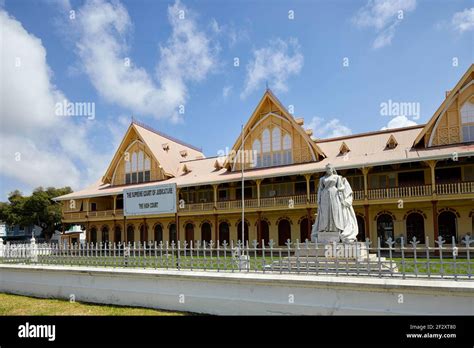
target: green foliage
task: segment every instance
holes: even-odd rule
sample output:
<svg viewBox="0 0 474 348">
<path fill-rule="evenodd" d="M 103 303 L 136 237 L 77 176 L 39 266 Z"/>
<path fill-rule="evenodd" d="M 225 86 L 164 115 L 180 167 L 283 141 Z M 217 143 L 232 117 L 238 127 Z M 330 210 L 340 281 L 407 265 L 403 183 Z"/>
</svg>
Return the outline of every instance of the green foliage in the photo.
<svg viewBox="0 0 474 348">
<path fill-rule="evenodd" d="M 38 187 L 33 192 L 31 196 L 23 196 L 21 192 L 17 190 L 11 192 L 8 198 L 8 202 L 0 202 L 0 220 L 4 221 L 7 225 L 18 225 L 27 226 L 33 224 L 40 226 L 43 230 L 43 237 L 49 239 L 57 228 L 58 230 L 61 223 L 61 205 L 53 201 L 53 198 L 73 192 L 70 187 L 59 188 L 49 187 L 45 189 L 42 187 Z"/>
</svg>

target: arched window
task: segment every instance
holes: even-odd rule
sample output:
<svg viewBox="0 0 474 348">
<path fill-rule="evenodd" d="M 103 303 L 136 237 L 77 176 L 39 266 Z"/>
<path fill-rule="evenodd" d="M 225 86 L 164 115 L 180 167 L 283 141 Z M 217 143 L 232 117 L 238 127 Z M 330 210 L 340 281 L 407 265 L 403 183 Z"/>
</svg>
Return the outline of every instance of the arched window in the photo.
<svg viewBox="0 0 474 348">
<path fill-rule="evenodd" d="M 269 241 L 270 241 L 269 232 L 269 226 L 267 221 L 265 220 L 260 220 L 261 231 L 259 231 L 259 238 L 258 242 L 260 246 L 263 240 L 264 245 L 268 245 Z M 257 223 L 257 229 L 259 225 Z"/>
<path fill-rule="evenodd" d="M 219 225 L 219 243 L 222 244 L 225 240 L 228 244 L 230 241 L 229 224 L 226 222 L 221 222 Z"/>
<path fill-rule="evenodd" d="M 128 225 L 127 228 L 127 240 L 125 241 L 132 243 L 134 242 L 134 225 Z"/>
<path fill-rule="evenodd" d="M 102 227 L 102 242 L 109 242 L 109 229 L 107 225 L 106 225 Z"/>
<path fill-rule="evenodd" d="M 144 180 L 144 172 L 143 174 L 144 168 L 144 155 L 143 151 L 139 151 L 138 154 L 138 169 L 137 167 L 138 173 L 138 182 L 143 182 Z"/>
<path fill-rule="evenodd" d="M 309 221 L 308 218 L 305 218 L 301 220 L 300 225 L 300 243 L 305 243 L 306 240 L 311 240 L 311 235 L 310 237 L 311 231 L 311 223 L 307 222 Z"/>
<path fill-rule="evenodd" d="M 413 240 L 414 236 L 419 243 L 425 243 L 424 222 L 424 219 L 422 215 L 418 213 L 410 213 L 407 217 L 406 222 L 406 226 L 407 238 L 406 242 L 409 243 Z"/>
<path fill-rule="evenodd" d="M 189 245 L 192 241 L 194 244 L 194 225 L 191 223 L 187 223 L 185 227 L 185 239 L 188 244 Z"/>
<path fill-rule="evenodd" d="M 114 237 L 114 242 L 118 243 L 122 241 L 121 228 L 121 227 L 117 225 L 115 226 Z"/>
<path fill-rule="evenodd" d="M 201 240 L 207 244 L 211 241 L 212 238 L 211 233 L 211 225 L 208 223 L 206 222 L 201 225 Z"/>
<path fill-rule="evenodd" d="M 271 165 L 271 149 L 270 136 L 270 132 L 268 128 L 266 128 L 262 133 L 262 166 L 266 167 Z"/>
<path fill-rule="evenodd" d="M 131 179 L 131 183 L 137 183 L 137 154 L 135 151 L 132 155 L 131 167 L 132 167 Z"/>
<path fill-rule="evenodd" d="M 279 246 L 286 246 L 287 241 L 292 239 L 291 238 L 291 226 L 289 221 L 285 219 L 283 219 L 279 221 L 278 226 L 278 242 Z"/>
<path fill-rule="evenodd" d="M 90 231 L 90 242 L 95 243 L 97 243 L 97 229 L 94 227 L 92 227 Z"/>
<path fill-rule="evenodd" d="M 386 243 L 385 243 L 388 238 L 392 238 L 393 241 L 394 237 L 394 226 L 392 216 L 388 214 L 381 214 L 377 219 L 377 234 L 379 238 L 380 236 L 380 246 L 383 247 L 387 247 Z"/>
<path fill-rule="evenodd" d="M 249 242 L 249 227 L 247 222 L 244 222 L 244 242 L 246 247 L 248 240 Z M 237 231 L 237 236 L 236 240 L 238 241 L 242 241 L 242 224 L 241 220 L 238 224 Z"/>
<path fill-rule="evenodd" d="M 456 214 L 450 211 L 442 211 L 438 216 L 438 221 L 439 235 L 448 243 L 452 243 L 452 237 L 454 237 L 457 242 L 457 221 Z"/>
<path fill-rule="evenodd" d="M 163 240 L 163 232 L 161 224 L 156 224 L 154 228 L 154 240 L 158 243 L 162 242 Z"/>
<path fill-rule="evenodd" d="M 253 167 L 261 167 L 261 144 L 259 140 L 257 139 L 255 140 L 254 141 L 252 146 L 253 154 Z"/>
<path fill-rule="evenodd" d="M 469 142 L 474 141 L 474 103 L 469 101 L 465 102 L 460 111 L 461 115 L 462 132 L 463 142 Z"/>
<path fill-rule="evenodd" d="M 358 231 L 357 240 L 361 242 L 365 242 L 366 241 L 365 226 L 365 220 L 362 216 L 358 215 L 356 216 L 358 227 Z"/>
<path fill-rule="evenodd" d="M 148 229 L 146 224 L 142 224 L 140 227 L 140 242 L 147 242 L 148 240 Z"/>
<path fill-rule="evenodd" d="M 280 128 L 276 127 L 272 129 L 272 150 L 273 154 L 272 165 L 281 165 L 282 161 L 281 146 L 281 132 Z"/>
<path fill-rule="evenodd" d="M 151 163 L 150 158 L 148 157 L 145 158 L 144 167 L 144 181 L 146 182 L 150 181 Z"/>
<path fill-rule="evenodd" d="M 146 182 L 150 181 L 151 166 L 151 162 L 150 158 L 141 149 L 140 151 L 131 153 L 131 160 L 125 162 L 125 184 L 135 183 Z"/>
<path fill-rule="evenodd" d="M 292 158 L 292 142 L 291 137 L 289 134 L 285 134 L 285 135 L 283 138 L 283 164 L 291 164 L 293 163 Z"/>
<path fill-rule="evenodd" d="M 177 235 L 176 224 L 174 223 L 169 226 L 169 243 L 172 243 L 174 241 L 176 244 L 177 242 Z"/>
</svg>

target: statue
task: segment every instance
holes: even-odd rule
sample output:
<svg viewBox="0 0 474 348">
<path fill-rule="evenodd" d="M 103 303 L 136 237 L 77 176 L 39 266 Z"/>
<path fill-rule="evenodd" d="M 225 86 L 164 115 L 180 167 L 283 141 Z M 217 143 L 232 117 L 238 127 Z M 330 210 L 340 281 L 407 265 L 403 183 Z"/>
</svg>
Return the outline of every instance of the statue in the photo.
<svg viewBox="0 0 474 348">
<path fill-rule="evenodd" d="M 358 228 L 356 216 L 352 206 L 353 196 L 353 192 L 347 179 L 337 174 L 335 169 L 330 163 L 326 167 L 326 174 L 320 179 L 317 198 L 318 210 L 315 223 L 312 228 L 311 239 L 315 243 L 318 233 L 333 232 L 338 232 L 341 242 L 354 242 L 358 233 Z"/>
</svg>

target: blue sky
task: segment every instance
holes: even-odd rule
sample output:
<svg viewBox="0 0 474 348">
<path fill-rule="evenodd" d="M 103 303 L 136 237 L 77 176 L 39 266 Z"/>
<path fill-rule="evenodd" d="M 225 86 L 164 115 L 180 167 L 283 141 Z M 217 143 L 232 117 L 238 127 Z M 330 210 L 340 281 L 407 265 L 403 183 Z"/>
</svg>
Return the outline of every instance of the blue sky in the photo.
<svg viewBox="0 0 474 348">
<path fill-rule="evenodd" d="M 383 0 L 377 1 L 216 1 L 162 1 L 140 0 L 128 1 L 6 0 L 0 7 L 2 40 L 0 160 L 1 200 L 5 200 L 9 192 L 18 188 L 27 194 L 36 186 L 69 186 L 79 189 L 99 180 L 133 116 L 161 131 L 203 148 L 205 156 L 215 156 L 219 150 L 230 148 L 264 92 L 266 83 L 286 106 L 293 106 L 295 115 L 303 118 L 316 137 L 329 137 L 403 126 L 426 122 L 443 100 L 445 91 L 452 88 L 473 61 L 474 8 L 471 1 L 454 0 L 450 1 Z M 58 115 L 56 106 L 63 101 L 94 103 L 95 117 Z M 416 102 L 420 109 L 420 115 L 381 115 L 381 102 Z"/>
</svg>

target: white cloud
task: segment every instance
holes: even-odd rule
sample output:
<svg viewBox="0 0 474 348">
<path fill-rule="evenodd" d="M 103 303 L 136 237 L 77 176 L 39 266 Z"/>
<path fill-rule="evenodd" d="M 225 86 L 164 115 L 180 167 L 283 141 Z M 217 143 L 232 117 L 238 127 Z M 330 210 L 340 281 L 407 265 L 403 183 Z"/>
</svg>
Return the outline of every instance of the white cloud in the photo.
<svg viewBox="0 0 474 348">
<path fill-rule="evenodd" d="M 380 128 L 383 130 L 397 128 L 407 127 L 417 125 L 417 123 L 409 119 L 405 116 L 401 115 L 403 116 L 398 116 L 393 118 L 388 122 L 387 126 Z"/>
<path fill-rule="evenodd" d="M 46 61 L 46 51 L 40 39 L 29 33 L 23 28 L 22 24 L 3 10 L 0 10 L 0 25 L 2 29 L 2 49 L 0 53 L 2 83 L 0 85 L 0 112 L 1 116 L 0 139 L 0 174 L 18 181 L 23 184 L 33 187 L 40 185 L 62 186 L 67 185 L 77 188 L 85 183 L 90 183 L 93 172 L 96 176 L 102 157 L 91 149 L 85 130 L 86 119 L 74 120 L 70 117 L 60 117 L 55 115 L 55 105 L 65 100 L 65 96 L 52 82 L 52 72 Z M 77 164 L 78 160 L 89 164 L 90 172 L 82 172 Z"/>
<path fill-rule="evenodd" d="M 355 25 L 362 28 L 368 28 L 373 27 L 377 34 L 372 46 L 375 49 L 381 48 L 390 44 L 395 34 L 395 30 L 398 25 L 404 18 L 407 13 L 415 10 L 416 6 L 416 0 L 369 0 L 367 4 L 364 7 L 360 8 L 352 20 Z"/>
<path fill-rule="evenodd" d="M 77 19 L 80 36 L 77 46 L 78 53 L 86 72 L 97 91 L 108 101 L 143 115 L 151 115 L 157 118 L 168 118 L 178 121 L 177 106 L 185 104 L 188 98 L 188 89 L 186 83 L 190 81 L 201 81 L 208 75 L 216 64 L 215 52 L 210 41 L 197 26 L 194 14 L 178 1 L 172 6 L 168 6 L 168 18 L 172 32 L 165 45 L 160 46 L 160 60 L 156 67 L 155 76 L 151 76 L 146 70 L 135 65 L 129 51 L 126 40 L 134 28 L 126 8 L 120 2 L 108 3 L 101 0 L 89 0 L 79 11 Z"/>
<path fill-rule="evenodd" d="M 244 98 L 260 87 L 264 81 L 268 81 L 271 89 L 280 92 L 284 92 L 288 90 L 287 81 L 290 76 L 298 74 L 301 70 L 303 65 L 304 59 L 297 39 L 292 38 L 287 41 L 279 39 L 271 40 L 267 46 L 253 51 L 253 58 L 247 66 L 247 71 L 244 90 L 241 94 L 241 98 Z"/>
<path fill-rule="evenodd" d="M 225 85 L 222 91 L 222 94 L 224 98 L 227 98 L 230 94 L 231 91 L 233 87 L 230 85 L 226 86 Z"/>
<path fill-rule="evenodd" d="M 346 126 L 342 124 L 340 120 L 336 118 L 330 120 L 326 120 L 320 117 L 313 117 L 311 121 L 307 124 L 308 128 L 313 129 L 313 135 L 317 138 L 323 139 L 327 138 L 331 138 L 353 134 L 352 133 L 351 129 Z"/>
<path fill-rule="evenodd" d="M 467 31 L 474 30 L 474 6 L 473 8 L 467 9 L 463 11 L 455 13 L 452 18 L 451 22 L 452 28 L 460 33 L 463 33 Z"/>
</svg>

